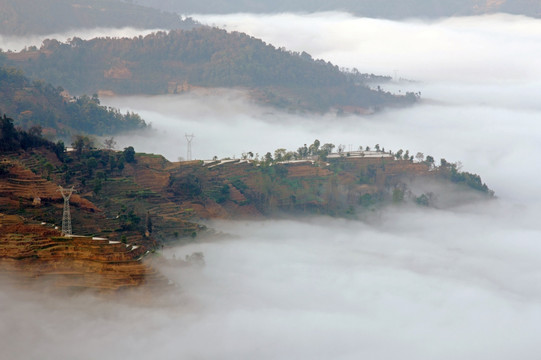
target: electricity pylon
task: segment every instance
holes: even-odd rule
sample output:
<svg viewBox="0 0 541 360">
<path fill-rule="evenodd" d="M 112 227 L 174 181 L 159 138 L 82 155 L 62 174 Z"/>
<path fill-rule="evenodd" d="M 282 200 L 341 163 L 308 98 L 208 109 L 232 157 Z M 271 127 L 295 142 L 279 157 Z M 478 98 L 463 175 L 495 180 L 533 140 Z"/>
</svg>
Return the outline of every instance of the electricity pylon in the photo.
<svg viewBox="0 0 541 360">
<path fill-rule="evenodd" d="M 62 194 L 64 201 L 63 215 L 62 222 L 62 234 L 65 236 L 71 236 L 72 234 L 71 217 L 70 212 L 69 201 L 72 194 L 77 191 L 72 187 L 69 189 L 65 189 L 60 185 L 58 191 Z"/>
<path fill-rule="evenodd" d="M 194 136 L 193 134 L 185 134 L 185 136 L 187 140 L 187 161 L 191 161 L 192 159 L 192 147 L 191 147 Z"/>
</svg>

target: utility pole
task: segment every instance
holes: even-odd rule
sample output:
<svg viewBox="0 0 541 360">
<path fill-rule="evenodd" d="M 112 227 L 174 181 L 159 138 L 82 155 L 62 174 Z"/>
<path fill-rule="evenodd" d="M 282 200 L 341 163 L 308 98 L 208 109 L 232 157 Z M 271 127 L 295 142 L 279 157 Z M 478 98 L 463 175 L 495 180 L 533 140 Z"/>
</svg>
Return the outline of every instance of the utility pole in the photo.
<svg viewBox="0 0 541 360">
<path fill-rule="evenodd" d="M 70 212 L 69 201 L 71 196 L 76 190 L 72 187 L 69 189 L 65 189 L 61 186 L 59 186 L 59 192 L 61 193 L 64 200 L 63 216 L 62 221 L 62 234 L 65 236 L 71 236 L 72 234 L 71 217 Z"/>
<path fill-rule="evenodd" d="M 192 159 L 192 146 L 191 148 L 193 138 L 196 137 L 192 134 L 185 134 L 185 136 L 187 140 L 187 161 L 191 161 Z"/>
</svg>

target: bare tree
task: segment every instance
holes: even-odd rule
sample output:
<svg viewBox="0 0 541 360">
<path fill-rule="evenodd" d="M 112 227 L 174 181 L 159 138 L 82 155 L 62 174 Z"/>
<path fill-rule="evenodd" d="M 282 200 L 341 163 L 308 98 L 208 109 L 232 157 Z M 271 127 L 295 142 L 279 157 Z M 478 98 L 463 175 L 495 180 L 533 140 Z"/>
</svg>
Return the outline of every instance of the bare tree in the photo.
<svg viewBox="0 0 541 360">
<path fill-rule="evenodd" d="M 110 137 L 112 138 L 106 139 L 104 140 L 104 144 L 106 149 L 111 150 L 113 150 L 116 146 L 117 143 L 116 142 L 114 139 L 114 137 Z"/>
</svg>

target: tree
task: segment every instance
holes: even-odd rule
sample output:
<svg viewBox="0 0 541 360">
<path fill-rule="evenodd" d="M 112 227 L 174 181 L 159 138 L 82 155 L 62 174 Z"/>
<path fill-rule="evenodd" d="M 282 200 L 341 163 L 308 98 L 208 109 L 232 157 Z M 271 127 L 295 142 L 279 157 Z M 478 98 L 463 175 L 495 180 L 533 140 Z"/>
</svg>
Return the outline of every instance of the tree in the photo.
<svg viewBox="0 0 541 360">
<path fill-rule="evenodd" d="M 64 159 L 65 146 L 63 141 L 58 141 L 54 146 L 53 152 L 54 151 L 57 157 L 60 161 L 63 161 Z"/>
<path fill-rule="evenodd" d="M 303 147 L 299 147 L 297 151 L 298 157 L 299 159 L 303 159 L 307 157 L 308 155 L 308 148 L 306 144 L 305 143 Z"/>
<path fill-rule="evenodd" d="M 114 137 L 110 137 L 112 138 L 106 139 L 104 140 L 104 144 L 106 149 L 111 150 L 113 150 L 114 149 L 116 145 L 116 140 L 115 142 Z"/>
<path fill-rule="evenodd" d="M 428 155 L 429 156 L 426 156 L 425 162 L 431 169 L 434 165 L 434 161 L 435 162 L 434 158 L 432 156 Z"/>
<path fill-rule="evenodd" d="M 287 152 L 286 149 L 282 148 L 278 148 L 280 149 L 276 149 L 274 153 L 274 157 L 275 161 L 279 162 L 284 161 L 284 156 L 285 156 Z"/>
<path fill-rule="evenodd" d="M 13 119 L 7 118 L 5 114 L 1 119 L 0 128 L 0 150 L 5 151 L 17 150 L 19 147 L 19 135 L 13 124 Z"/>
<path fill-rule="evenodd" d="M 74 148 L 77 155 L 78 156 L 79 156 L 84 152 L 88 151 L 93 147 L 94 141 L 90 138 L 88 136 L 84 136 L 84 135 L 79 134 L 75 136 L 75 140 L 73 141 L 72 145 Z"/>
<path fill-rule="evenodd" d="M 420 152 L 419 152 L 415 155 L 415 159 L 416 158 L 418 162 L 422 162 L 424 159 L 424 154 Z"/>
<path fill-rule="evenodd" d="M 318 153 L 320 145 L 320 141 L 317 139 L 316 139 L 313 144 L 310 145 L 309 150 L 309 154 L 313 156 L 318 155 Z"/>
<path fill-rule="evenodd" d="M 130 147 L 125 148 L 123 152 L 125 160 L 128 163 L 134 163 L 135 161 L 135 151 L 133 147 L 132 146 L 128 146 Z"/>
<path fill-rule="evenodd" d="M 321 147 L 321 152 L 323 152 L 328 155 L 329 153 L 330 155 L 335 147 L 335 145 L 331 143 L 327 143 L 322 146 Z"/>
<path fill-rule="evenodd" d="M 291 151 L 290 151 L 286 153 L 283 158 L 284 161 L 289 161 L 293 159 L 294 159 L 295 155 L 295 153 Z"/>
<path fill-rule="evenodd" d="M 380 150 L 380 145 L 378 144 L 375 145 L 375 149 L 378 153 Z"/>
<path fill-rule="evenodd" d="M 89 177 L 92 176 L 94 169 L 96 169 L 98 167 L 98 163 L 96 159 L 93 157 L 91 157 L 87 159 L 86 164 L 88 175 Z"/>
<path fill-rule="evenodd" d="M 440 160 L 440 167 L 445 169 L 449 167 L 449 165 L 450 165 L 446 159 L 442 158 Z"/>
<path fill-rule="evenodd" d="M 272 155 L 270 152 L 267 152 L 265 155 L 265 164 L 267 165 L 271 164 L 273 160 Z"/>
</svg>

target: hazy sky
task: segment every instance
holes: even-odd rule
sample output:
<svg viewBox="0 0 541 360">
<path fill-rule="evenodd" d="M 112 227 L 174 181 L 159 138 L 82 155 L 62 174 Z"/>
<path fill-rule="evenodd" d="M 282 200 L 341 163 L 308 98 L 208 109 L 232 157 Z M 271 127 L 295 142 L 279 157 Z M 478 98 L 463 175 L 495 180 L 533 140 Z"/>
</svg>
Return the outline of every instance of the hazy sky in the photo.
<svg viewBox="0 0 541 360">
<path fill-rule="evenodd" d="M 413 108 L 387 111 L 374 116 L 337 118 L 332 114 L 308 116 L 282 114 L 249 103 L 239 91 L 200 99 L 192 96 L 104 99 L 104 103 L 139 112 L 154 125 L 154 135 L 118 137 L 119 145 L 135 144 L 136 150 L 162 153 L 172 160 L 185 155 L 184 133 L 195 133 L 193 152 L 197 158 L 240 155 L 243 151 L 266 152 L 281 147 L 293 149 L 314 139 L 352 146 L 381 144 L 388 149 L 418 151 L 451 161 L 462 161 L 466 170 L 479 173 L 499 197 L 496 201 L 443 210 L 410 208 L 391 208 L 358 222 L 327 218 L 257 222 L 217 222 L 209 225 L 236 237 L 224 241 L 165 249 L 165 257 L 180 256 L 203 250 L 207 264 L 203 269 L 161 268 L 162 272 L 181 287 L 179 294 L 173 292 L 157 296 L 158 304 L 109 301 L 82 294 L 72 298 L 56 298 L 1 288 L 0 293 L 0 343 L 10 359 L 46 358 L 116 359 L 120 357 L 170 359 L 481 359 L 537 359 L 541 350 L 538 338 L 541 327 L 541 238 L 539 177 L 541 147 L 540 114 L 541 75 L 538 67 L 541 21 L 519 17 L 497 16 L 410 23 L 357 19 L 345 14 L 287 15 L 277 16 L 236 15 L 205 18 L 235 27 L 296 51 L 305 49 L 315 56 L 364 71 L 391 75 L 396 68 L 402 76 L 423 81 L 408 86 L 423 93 L 424 103 Z M 404 85 L 394 84 L 395 90 L 405 90 Z"/>
</svg>

